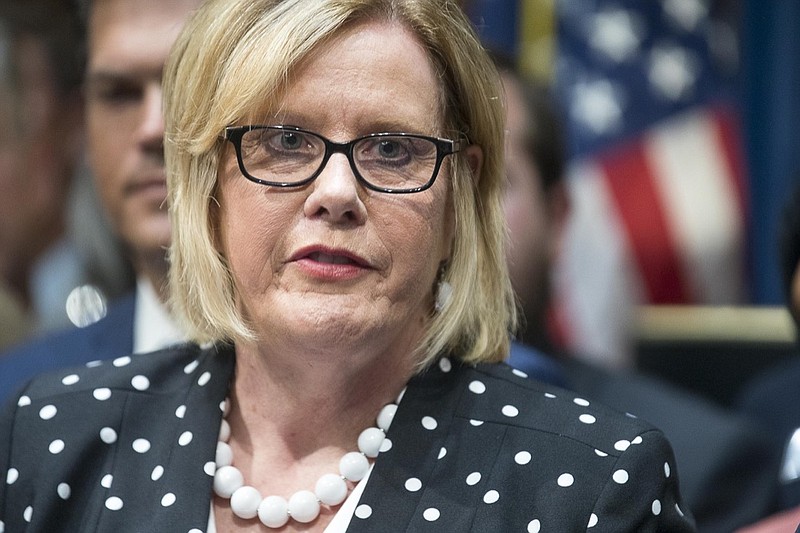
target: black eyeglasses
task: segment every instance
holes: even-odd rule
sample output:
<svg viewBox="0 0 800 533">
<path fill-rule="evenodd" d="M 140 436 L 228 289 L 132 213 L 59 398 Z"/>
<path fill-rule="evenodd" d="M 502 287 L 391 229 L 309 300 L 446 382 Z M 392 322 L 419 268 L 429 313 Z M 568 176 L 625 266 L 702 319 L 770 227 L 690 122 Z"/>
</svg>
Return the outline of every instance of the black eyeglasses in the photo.
<svg viewBox="0 0 800 533">
<path fill-rule="evenodd" d="M 461 141 L 457 141 L 407 133 L 374 133 L 343 143 L 334 142 L 316 133 L 290 126 L 247 125 L 225 128 L 224 138 L 234 145 L 240 170 L 245 177 L 259 184 L 284 188 L 305 186 L 319 176 L 333 153 L 345 154 L 358 181 L 371 190 L 387 193 L 413 193 L 426 190 L 434 183 L 444 157 L 461 150 Z"/>
</svg>

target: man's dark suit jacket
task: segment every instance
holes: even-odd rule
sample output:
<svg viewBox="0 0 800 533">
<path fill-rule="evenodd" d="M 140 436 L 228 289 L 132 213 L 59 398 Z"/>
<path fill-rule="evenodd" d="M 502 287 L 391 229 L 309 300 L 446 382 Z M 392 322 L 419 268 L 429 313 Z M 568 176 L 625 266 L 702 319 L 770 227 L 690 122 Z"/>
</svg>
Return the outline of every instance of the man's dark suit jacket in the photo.
<svg viewBox="0 0 800 533">
<path fill-rule="evenodd" d="M 109 359 L 131 354 L 133 350 L 133 327 L 135 304 L 135 294 L 130 294 L 120 299 L 110 306 L 108 314 L 101 320 L 84 328 L 75 328 L 45 336 L 22 344 L 0 355 L 0 405 L 35 375 L 54 369 L 85 364 L 92 361 Z"/>
<path fill-rule="evenodd" d="M 796 465 L 797 457 L 796 446 L 788 447 L 789 442 L 793 435 L 800 427 L 800 361 L 792 359 L 780 363 L 758 376 L 742 391 L 737 399 L 737 406 L 743 414 L 754 420 L 758 420 L 776 438 L 775 445 L 776 451 L 783 455 L 784 451 L 788 452 L 787 460 Z M 781 480 L 779 484 L 779 509 L 790 509 L 800 506 L 800 477 Z"/>
<path fill-rule="evenodd" d="M 774 512 L 776 497 L 775 490 L 780 458 L 768 439 L 745 419 L 722 409 L 701 398 L 644 375 L 627 372 L 614 372 L 573 359 L 559 359 L 566 387 L 583 395 L 623 412 L 628 412 L 646 420 L 662 430 L 672 445 L 681 475 L 681 492 L 697 522 L 698 531 L 727 533 Z M 556 361 L 531 348 L 514 343 L 508 364 L 524 369 L 533 361 L 538 365 L 541 357 Z"/>
</svg>

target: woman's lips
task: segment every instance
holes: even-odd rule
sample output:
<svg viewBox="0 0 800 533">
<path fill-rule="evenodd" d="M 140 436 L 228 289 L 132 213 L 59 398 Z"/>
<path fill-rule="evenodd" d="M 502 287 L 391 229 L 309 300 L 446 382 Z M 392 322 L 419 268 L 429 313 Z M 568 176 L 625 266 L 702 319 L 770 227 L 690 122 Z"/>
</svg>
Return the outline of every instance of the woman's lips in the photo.
<svg viewBox="0 0 800 533">
<path fill-rule="evenodd" d="M 345 249 L 338 249 L 321 246 L 307 246 L 299 249 L 291 255 L 290 261 L 297 261 L 305 259 L 317 262 L 329 264 L 353 264 L 365 268 L 372 268 L 370 264 L 367 260 L 355 253 Z"/>
<path fill-rule="evenodd" d="M 354 264 L 355 262 L 350 258 L 345 256 L 339 255 L 329 254 L 322 252 L 311 252 L 307 257 L 311 260 L 316 261 L 321 263 L 338 264 Z"/>
<path fill-rule="evenodd" d="M 305 273 L 316 278 L 333 281 L 352 279 L 361 275 L 366 271 L 372 269 L 371 265 L 363 258 L 349 251 L 316 247 L 308 247 L 294 253 L 290 261 L 294 263 Z"/>
</svg>

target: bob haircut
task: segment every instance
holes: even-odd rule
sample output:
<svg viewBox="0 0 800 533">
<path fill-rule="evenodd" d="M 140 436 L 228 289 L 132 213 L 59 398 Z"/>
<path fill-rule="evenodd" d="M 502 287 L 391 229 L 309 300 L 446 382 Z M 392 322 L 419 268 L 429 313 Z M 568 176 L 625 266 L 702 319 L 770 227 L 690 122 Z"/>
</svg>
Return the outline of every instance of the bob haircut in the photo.
<svg viewBox="0 0 800 533">
<path fill-rule="evenodd" d="M 440 313 L 432 309 L 426 333 L 415 355 L 421 368 L 446 351 L 468 363 L 501 361 L 508 355 L 509 335 L 516 326 L 517 314 L 504 256 L 505 226 L 501 206 L 504 112 L 498 73 L 459 6 L 450 0 L 210 0 L 188 20 L 172 51 L 164 73 L 165 149 L 173 239 L 170 251 L 170 287 L 173 309 L 196 343 L 259 341 L 236 307 L 233 277 L 217 246 L 214 208 L 218 169 L 227 144 L 221 137 L 225 126 L 253 121 L 278 102 L 294 68 L 344 29 L 364 21 L 385 21 L 403 25 L 421 42 L 441 83 L 442 133 L 453 134 L 481 147 L 484 156 L 479 178 L 471 169 L 463 152 L 451 156 L 449 169 L 455 231 L 451 258 L 440 274 L 454 289 L 450 301 Z"/>
</svg>

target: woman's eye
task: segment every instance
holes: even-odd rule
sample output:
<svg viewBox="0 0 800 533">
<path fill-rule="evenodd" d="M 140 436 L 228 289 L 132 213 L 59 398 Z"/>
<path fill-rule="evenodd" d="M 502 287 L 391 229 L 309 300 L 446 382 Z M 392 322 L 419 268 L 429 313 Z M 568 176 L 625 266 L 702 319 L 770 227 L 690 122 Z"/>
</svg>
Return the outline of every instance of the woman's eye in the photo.
<svg viewBox="0 0 800 533">
<path fill-rule="evenodd" d="M 298 134 L 294 133 L 283 133 L 281 136 L 281 147 L 289 150 L 300 148 L 302 144 L 302 140 Z"/>
<path fill-rule="evenodd" d="M 400 147 L 397 142 L 393 141 L 382 141 L 378 147 L 378 152 L 380 156 L 389 158 L 393 158 L 398 156 L 400 152 Z"/>
</svg>

